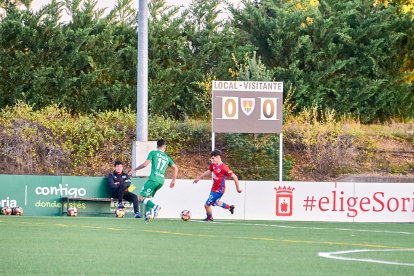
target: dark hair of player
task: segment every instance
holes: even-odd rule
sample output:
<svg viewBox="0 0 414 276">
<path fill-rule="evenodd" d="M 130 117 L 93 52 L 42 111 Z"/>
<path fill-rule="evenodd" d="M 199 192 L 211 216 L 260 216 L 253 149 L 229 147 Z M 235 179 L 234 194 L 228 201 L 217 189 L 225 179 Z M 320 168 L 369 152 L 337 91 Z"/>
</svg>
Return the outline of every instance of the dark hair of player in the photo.
<svg viewBox="0 0 414 276">
<path fill-rule="evenodd" d="M 221 151 L 216 149 L 217 150 L 213 150 L 210 154 L 211 157 L 216 156 L 222 156 L 222 152 Z"/>
<path fill-rule="evenodd" d="M 161 139 L 157 141 L 157 147 L 159 148 L 165 145 L 166 145 L 166 141 L 163 139 Z"/>
</svg>

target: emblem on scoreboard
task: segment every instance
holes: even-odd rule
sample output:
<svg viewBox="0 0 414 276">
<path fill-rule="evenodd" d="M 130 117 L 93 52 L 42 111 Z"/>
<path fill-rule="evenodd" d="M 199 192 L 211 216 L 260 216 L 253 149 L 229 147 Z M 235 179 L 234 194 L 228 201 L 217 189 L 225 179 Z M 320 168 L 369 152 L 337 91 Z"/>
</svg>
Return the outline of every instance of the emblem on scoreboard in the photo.
<svg viewBox="0 0 414 276">
<path fill-rule="evenodd" d="M 295 188 L 288 187 L 284 186 L 283 187 L 279 186 L 280 187 L 275 187 L 276 195 L 276 216 L 292 216 L 293 210 L 292 211 L 293 199 L 292 194 L 295 189 Z"/>
<path fill-rule="evenodd" d="M 255 106 L 255 98 L 241 98 L 241 104 L 243 113 L 247 116 L 251 115 L 253 113 Z"/>
</svg>

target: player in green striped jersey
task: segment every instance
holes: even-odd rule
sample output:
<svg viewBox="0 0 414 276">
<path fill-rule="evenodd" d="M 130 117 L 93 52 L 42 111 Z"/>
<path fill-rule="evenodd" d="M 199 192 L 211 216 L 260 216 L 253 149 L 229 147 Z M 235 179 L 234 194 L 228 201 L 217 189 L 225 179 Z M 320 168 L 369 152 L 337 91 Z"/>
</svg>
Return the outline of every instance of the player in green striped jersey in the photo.
<svg viewBox="0 0 414 276">
<path fill-rule="evenodd" d="M 146 207 L 146 212 L 145 219 L 147 222 L 153 218 L 157 217 L 161 208 L 161 206 L 155 204 L 152 200 L 158 190 L 163 186 L 165 179 L 165 172 L 168 167 L 172 167 L 174 170 L 173 178 L 170 184 L 170 188 L 174 187 L 178 172 L 178 167 L 174 163 L 172 159 L 165 153 L 166 145 L 166 141 L 162 139 L 157 141 L 157 149 L 150 152 L 146 160 L 134 170 L 131 170 L 129 174 L 132 175 L 133 172 L 144 168 L 151 163 L 151 173 L 148 180 L 144 185 L 139 194 L 139 199 L 141 202 L 143 201 Z"/>
</svg>

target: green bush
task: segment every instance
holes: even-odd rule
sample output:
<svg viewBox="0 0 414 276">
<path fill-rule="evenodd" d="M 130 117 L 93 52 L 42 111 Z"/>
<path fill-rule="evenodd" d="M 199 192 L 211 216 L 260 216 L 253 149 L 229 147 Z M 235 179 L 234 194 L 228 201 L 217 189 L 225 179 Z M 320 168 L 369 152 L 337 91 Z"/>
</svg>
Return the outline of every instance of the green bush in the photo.
<svg viewBox="0 0 414 276">
<path fill-rule="evenodd" d="M 10 174 L 77 175 L 97 176 L 106 174 L 111 169 L 114 160 L 119 159 L 131 165 L 132 145 L 135 139 L 136 121 L 136 114 L 129 109 L 103 112 L 87 115 L 73 115 L 67 109 L 52 105 L 36 111 L 32 106 L 20 102 L 13 106 L 0 110 L 0 164 L 3 173 Z M 355 120 L 344 118 L 336 120 L 335 112 L 315 109 L 306 109 L 297 116 L 290 116 L 284 125 L 284 152 L 283 177 L 285 181 L 291 179 L 294 162 L 300 164 L 300 172 L 313 179 L 326 180 L 350 173 L 357 173 L 364 170 L 406 174 L 412 172 L 413 164 L 409 159 L 398 161 L 392 152 L 387 153 L 380 148 L 385 144 L 411 145 L 412 137 L 412 122 L 405 124 L 393 122 L 389 124 L 377 125 L 364 125 Z M 148 128 L 150 141 L 162 138 L 168 141 L 167 151 L 182 168 L 181 178 L 190 178 L 206 169 L 211 148 L 211 123 L 205 120 L 193 120 L 177 121 L 161 116 L 150 116 Z M 224 134 L 218 133 L 215 137 L 215 147 L 223 151 L 225 160 L 241 179 L 277 180 L 279 176 L 279 136 L 275 134 Z M 412 149 L 406 149 L 408 154 Z"/>
<path fill-rule="evenodd" d="M 248 180 L 252 179 L 269 180 L 279 180 L 279 137 L 276 133 L 271 135 L 265 134 L 225 134 L 223 145 L 225 147 L 227 154 L 227 162 L 239 177 L 239 178 Z M 283 163 L 283 180 L 290 180 L 290 172 L 294 164 L 293 160 L 291 160 L 284 158 Z"/>
<path fill-rule="evenodd" d="M 128 109 L 123 110 L 102 112 L 91 115 L 73 115 L 65 109 L 54 105 L 35 111 L 32 106 L 23 103 L 19 103 L 12 107 L 4 108 L 0 113 L 0 164 L 4 168 L 3 173 L 18 174 L 83 175 L 102 175 L 112 168 L 113 161 L 119 159 L 131 165 L 132 144 L 135 139 L 136 119 L 135 113 Z M 276 136 L 261 135 L 252 137 L 247 135 L 238 135 L 229 134 L 220 139 L 219 135 L 215 146 L 224 150 L 228 155 L 227 161 L 242 179 L 277 179 L 278 171 L 278 141 Z M 166 139 L 168 143 L 167 151 L 176 161 L 188 164 L 193 161 L 189 156 L 199 155 L 207 158 L 211 148 L 211 126 L 209 122 L 196 120 L 177 121 L 161 116 L 152 116 L 148 122 L 149 140 Z M 290 160 L 285 162 L 285 175 L 287 178 L 292 164 Z"/>
<path fill-rule="evenodd" d="M 33 107 L 19 102 L 15 107 L 3 109 L 0 114 L 0 162 L 6 169 L 5 173 L 34 174 L 101 175 L 103 170 L 108 170 L 108 160 L 120 159 L 129 160 L 131 153 L 131 124 L 133 117 L 131 112 L 111 111 L 95 115 L 72 115 L 66 110 L 53 105 L 40 110 L 33 111 Z"/>
</svg>

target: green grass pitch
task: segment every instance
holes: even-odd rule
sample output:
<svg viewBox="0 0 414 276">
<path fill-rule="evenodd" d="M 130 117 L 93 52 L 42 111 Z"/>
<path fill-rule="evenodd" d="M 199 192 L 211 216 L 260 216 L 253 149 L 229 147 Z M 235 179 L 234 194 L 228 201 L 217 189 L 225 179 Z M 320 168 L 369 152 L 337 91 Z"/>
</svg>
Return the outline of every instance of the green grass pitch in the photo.
<svg viewBox="0 0 414 276">
<path fill-rule="evenodd" d="M 338 223 L 316 222 L 238 221 L 219 220 L 212 223 L 161 219 L 146 224 L 142 219 L 100 217 L 30 217 L 0 216 L 0 275 L 184 275 L 373 275 L 414 275 L 414 224 L 402 223 Z M 333 258 L 321 257 L 322 252 Z"/>
</svg>

